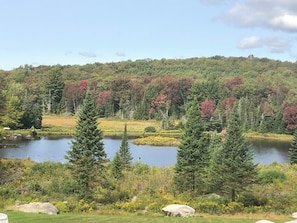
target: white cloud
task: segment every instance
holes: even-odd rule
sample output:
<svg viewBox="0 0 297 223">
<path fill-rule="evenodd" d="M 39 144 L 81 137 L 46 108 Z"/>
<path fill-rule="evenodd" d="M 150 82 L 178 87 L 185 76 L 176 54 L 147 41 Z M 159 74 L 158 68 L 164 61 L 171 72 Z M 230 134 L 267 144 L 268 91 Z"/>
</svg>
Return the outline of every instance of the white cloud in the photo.
<svg viewBox="0 0 297 223">
<path fill-rule="evenodd" d="M 280 27 L 285 30 L 292 31 L 297 31 L 297 15 L 284 15 L 276 17 L 271 21 L 271 25 L 274 27 Z"/>
<path fill-rule="evenodd" d="M 90 51 L 80 51 L 78 54 L 82 56 L 87 57 L 93 58 L 97 56 L 96 55 L 94 52 Z"/>
<path fill-rule="evenodd" d="M 297 0 L 244 0 L 243 1 L 239 1 L 227 12 L 221 17 L 224 20 L 242 27 L 263 27 L 277 30 L 281 30 L 287 32 L 297 32 Z"/>
<path fill-rule="evenodd" d="M 266 39 L 265 43 L 271 53 L 283 53 L 287 52 L 291 50 L 291 42 L 285 39 L 278 37 L 270 37 Z"/>
<path fill-rule="evenodd" d="M 241 49 L 254 48 L 259 48 L 263 46 L 263 42 L 261 38 L 256 36 L 250 36 L 252 37 L 248 37 L 241 40 L 237 47 Z"/>
<path fill-rule="evenodd" d="M 237 46 L 238 48 L 243 49 L 249 49 L 266 47 L 270 53 L 281 53 L 290 52 L 292 47 L 292 42 L 291 40 L 276 36 L 273 36 L 265 38 L 261 38 L 256 36 L 251 36 L 253 37 L 248 37 L 241 40 Z"/>
</svg>

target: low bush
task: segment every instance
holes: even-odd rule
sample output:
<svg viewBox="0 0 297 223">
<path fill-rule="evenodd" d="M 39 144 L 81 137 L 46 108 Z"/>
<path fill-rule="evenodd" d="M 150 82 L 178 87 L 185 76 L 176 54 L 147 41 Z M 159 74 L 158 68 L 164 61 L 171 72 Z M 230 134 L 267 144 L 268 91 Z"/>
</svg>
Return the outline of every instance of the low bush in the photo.
<svg viewBox="0 0 297 223">
<path fill-rule="evenodd" d="M 144 131 L 145 132 L 151 133 L 155 133 L 156 132 L 156 128 L 152 126 L 149 126 L 145 128 Z"/>
<path fill-rule="evenodd" d="M 268 169 L 270 170 L 265 170 L 259 173 L 258 180 L 260 184 L 268 184 L 273 183 L 277 181 L 285 181 L 286 179 L 286 175 L 282 170 L 276 169 Z"/>
</svg>

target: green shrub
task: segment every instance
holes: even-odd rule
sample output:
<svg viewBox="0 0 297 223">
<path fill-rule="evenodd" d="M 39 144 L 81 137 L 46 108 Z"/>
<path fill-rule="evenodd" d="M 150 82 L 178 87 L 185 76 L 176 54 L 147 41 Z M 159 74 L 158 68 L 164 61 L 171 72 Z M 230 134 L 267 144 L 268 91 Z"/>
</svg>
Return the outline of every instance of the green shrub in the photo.
<svg viewBox="0 0 297 223">
<path fill-rule="evenodd" d="M 226 213 L 233 214 L 242 212 L 244 209 L 244 205 L 240 202 L 230 202 L 225 209 Z"/>
<path fill-rule="evenodd" d="M 134 173 L 139 175 L 140 174 L 145 174 L 149 173 L 150 169 L 149 165 L 138 162 L 137 161 L 134 165 L 133 163 L 132 170 Z"/>
<path fill-rule="evenodd" d="M 59 213 L 69 213 L 70 211 L 69 207 L 67 206 L 67 202 L 53 202 L 53 203 L 57 209 L 58 209 Z"/>
<path fill-rule="evenodd" d="M 214 201 L 203 201 L 205 202 L 200 202 L 195 209 L 196 209 L 196 211 L 204 213 L 215 214 L 222 214 L 220 213 L 224 212 L 224 205 L 218 203 Z"/>
<path fill-rule="evenodd" d="M 238 201 L 239 202 L 243 203 L 245 207 L 259 206 L 263 206 L 267 204 L 268 202 L 268 201 L 267 197 L 263 196 L 260 197 L 255 195 L 252 192 L 246 191 L 242 193 L 241 193 L 239 198 Z"/>
<path fill-rule="evenodd" d="M 258 180 L 260 184 L 268 184 L 273 183 L 277 181 L 281 181 L 281 182 L 286 180 L 286 175 L 282 170 L 276 169 L 269 169 L 271 170 L 266 170 L 259 173 Z"/>
<path fill-rule="evenodd" d="M 151 126 L 146 127 L 144 130 L 146 132 L 155 133 L 156 131 L 155 127 Z"/>
<path fill-rule="evenodd" d="M 295 211 L 296 209 L 297 198 L 293 197 L 295 196 L 285 195 L 279 195 L 271 198 L 270 203 L 269 205 L 274 212 L 278 214 L 289 214 Z"/>
<path fill-rule="evenodd" d="M 138 211 L 145 210 L 146 206 L 147 205 L 143 202 L 139 201 L 131 201 L 129 202 L 116 202 L 114 206 L 116 207 L 114 208 L 121 210 L 126 211 L 124 212 L 134 213 Z"/>
</svg>

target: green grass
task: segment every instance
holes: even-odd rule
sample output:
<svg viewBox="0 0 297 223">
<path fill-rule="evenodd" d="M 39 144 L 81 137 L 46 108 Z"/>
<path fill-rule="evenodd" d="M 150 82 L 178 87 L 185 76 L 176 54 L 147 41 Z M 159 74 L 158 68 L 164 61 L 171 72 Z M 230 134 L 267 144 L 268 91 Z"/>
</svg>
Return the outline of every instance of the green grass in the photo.
<svg viewBox="0 0 297 223">
<path fill-rule="evenodd" d="M 204 223 L 253 223 L 256 221 L 261 219 L 253 217 L 242 217 L 234 218 L 234 216 L 221 217 L 219 216 L 211 216 L 205 217 L 199 216 L 188 218 L 170 217 L 145 215 L 111 215 L 95 213 L 89 214 L 68 214 L 50 215 L 35 213 L 26 213 L 10 211 L 5 212 L 8 216 L 9 223 L 73 223 L 95 223 L 99 222 L 110 223 L 129 223 L 134 222 L 141 223 L 139 222 L 150 223 L 180 223 L 178 222 L 187 223 L 197 223 L 195 222 Z M 271 220 L 276 223 L 284 222 L 289 220 L 289 218 L 285 219 L 280 217 L 278 220 Z"/>
</svg>

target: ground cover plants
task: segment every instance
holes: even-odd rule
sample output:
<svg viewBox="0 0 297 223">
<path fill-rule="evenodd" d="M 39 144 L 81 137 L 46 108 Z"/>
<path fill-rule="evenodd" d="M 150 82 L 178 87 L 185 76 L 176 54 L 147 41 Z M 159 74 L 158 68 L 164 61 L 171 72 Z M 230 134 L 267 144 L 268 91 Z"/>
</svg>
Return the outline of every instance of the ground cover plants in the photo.
<svg viewBox="0 0 297 223">
<path fill-rule="evenodd" d="M 51 216 L 44 214 L 34 214 L 9 211 L 5 213 L 8 215 L 8 219 L 10 223 L 22 223 L 26 222 L 43 223 L 79 223 L 83 222 L 92 223 L 102 222 L 111 223 L 119 223 L 117 222 L 126 223 L 136 222 L 157 223 L 192 223 L 196 222 L 203 223 L 253 223 L 257 220 L 261 219 L 268 218 L 272 220 L 277 223 L 281 223 L 290 219 L 289 217 L 281 216 L 262 216 L 258 215 L 236 216 L 208 216 L 202 215 L 191 218 L 172 218 L 164 217 L 160 215 L 156 216 L 146 215 L 121 215 L 101 214 L 97 213 L 87 214 L 60 214 L 55 216 Z"/>
<path fill-rule="evenodd" d="M 13 205 L 17 200 L 21 203 L 28 203 L 34 201 L 49 201 L 57 206 L 61 214 L 72 213 L 97 213 L 98 211 L 102 214 L 138 214 L 146 210 L 146 214 L 150 215 L 161 214 L 161 208 L 170 203 L 182 203 L 187 204 L 195 208 L 197 215 L 208 213 L 212 215 L 236 215 L 240 213 L 252 213 L 266 215 L 273 213 L 288 216 L 297 210 L 297 198 L 296 193 L 297 177 L 297 165 L 281 165 L 276 163 L 266 166 L 259 166 L 259 174 L 257 178 L 257 183 L 244 192 L 239 194 L 235 202 L 231 202 L 223 198 L 216 195 L 198 196 L 194 198 L 190 197 L 186 194 L 174 194 L 171 186 L 171 182 L 173 174 L 173 167 L 151 167 L 147 165 L 139 163 L 133 164 L 130 169 L 123 172 L 125 180 L 118 180 L 113 177 L 110 169 L 106 172 L 104 186 L 97 187 L 96 202 L 83 200 L 79 200 L 76 190 L 77 185 L 66 164 L 49 162 L 37 163 L 27 160 L 1 160 L 0 209 L 4 210 Z M 138 198 L 133 201 L 133 197 Z"/>
</svg>

